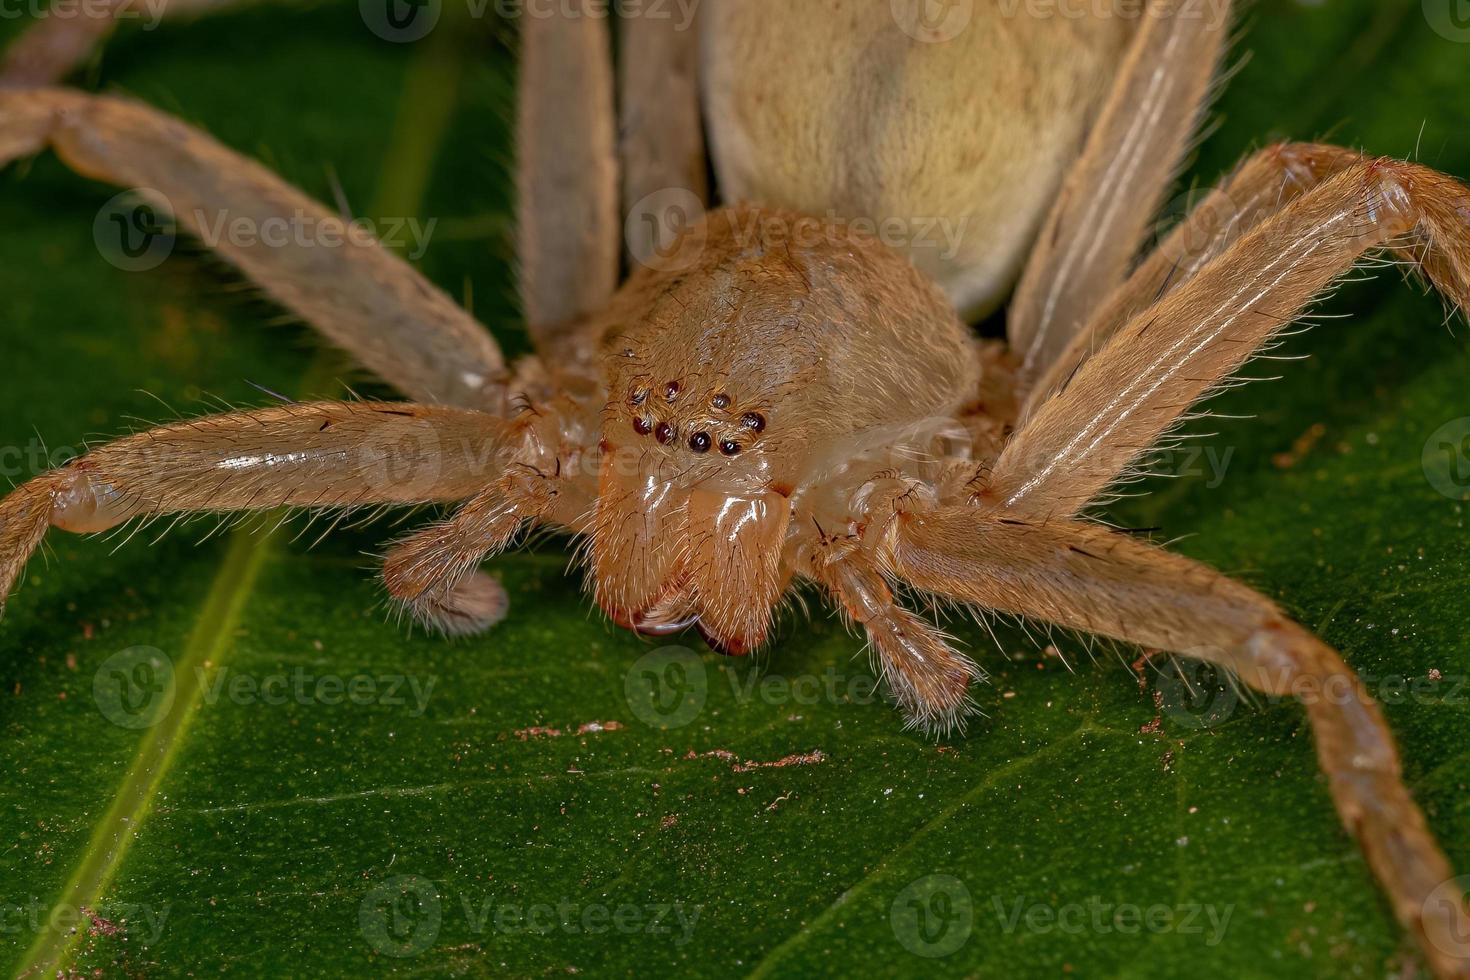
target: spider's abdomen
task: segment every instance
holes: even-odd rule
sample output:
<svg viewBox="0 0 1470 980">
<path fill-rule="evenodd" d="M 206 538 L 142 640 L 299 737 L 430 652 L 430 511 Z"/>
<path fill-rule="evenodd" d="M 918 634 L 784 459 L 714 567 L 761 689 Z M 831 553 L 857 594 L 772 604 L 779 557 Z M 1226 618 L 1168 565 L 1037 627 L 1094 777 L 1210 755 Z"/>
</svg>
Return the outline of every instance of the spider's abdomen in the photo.
<svg viewBox="0 0 1470 980">
<path fill-rule="evenodd" d="M 960 310 L 976 311 L 996 304 L 1012 281 L 1119 64 L 1138 18 L 1119 15 L 1036 14 L 1023 5 L 924 0 L 714 0 L 702 14 L 704 101 L 722 198 L 871 221 L 921 269 L 942 284 Z"/>
<path fill-rule="evenodd" d="M 890 446 L 938 419 L 947 419 L 976 390 L 980 369 L 975 343 L 940 289 L 894 250 L 842 222 L 765 209 L 731 208 L 714 212 L 687 235 L 659 269 L 640 269 L 617 296 L 603 326 L 608 400 L 604 411 L 599 496 L 593 545 L 599 602 L 618 621 L 650 630 L 697 619 L 708 635 L 727 649 L 746 650 L 763 638 L 772 607 L 790 576 L 781 559 L 793 494 L 822 480 L 870 443 Z"/>
</svg>

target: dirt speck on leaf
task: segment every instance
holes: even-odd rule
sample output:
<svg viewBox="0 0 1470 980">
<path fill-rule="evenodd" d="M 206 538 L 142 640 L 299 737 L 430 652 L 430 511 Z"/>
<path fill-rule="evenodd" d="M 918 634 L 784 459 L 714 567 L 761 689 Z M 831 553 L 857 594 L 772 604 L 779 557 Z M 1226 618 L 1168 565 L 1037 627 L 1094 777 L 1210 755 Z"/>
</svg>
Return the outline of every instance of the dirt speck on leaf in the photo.
<svg viewBox="0 0 1470 980">
<path fill-rule="evenodd" d="M 729 750 L 715 749 L 700 753 L 691 749 L 684 757 L 687 761 L 702 758 L 716 758 L 733 763 L 731 771 L 739 773 L 768 768 L 785 768 L 790 766 L 818 764 L 826 761 L 827 757 L 820 749 L 807 753 L 789 755 L 775 761 L 740 761 L 739 756 Z"/>
<path fill-rule="evenodd" d="M 1272 456 L 1272 463 L 1279 469 L 1285 470 L 1293 468 L 1301 459 L 1313 449 L 1326 433 L 1326 427 L 1321 423 L 1316 423 L 1311 426 L 1294 441 L 1289 451 L 1278 453 Z"/>
<path fill-rule="evenodd" d="M 559 738 L 566 734 L 581 735 L 618 731 L 624 727 L 621 722 L 614 720 L 588 722 L 580 725 L 574 730 L 570 732 L 565 732 L 561 729 L 548 726 L 533 726 L 522 729 L 515 730 L 512 734 L 521 741 L 527 741 L 533 738 Z"/>
</svg>

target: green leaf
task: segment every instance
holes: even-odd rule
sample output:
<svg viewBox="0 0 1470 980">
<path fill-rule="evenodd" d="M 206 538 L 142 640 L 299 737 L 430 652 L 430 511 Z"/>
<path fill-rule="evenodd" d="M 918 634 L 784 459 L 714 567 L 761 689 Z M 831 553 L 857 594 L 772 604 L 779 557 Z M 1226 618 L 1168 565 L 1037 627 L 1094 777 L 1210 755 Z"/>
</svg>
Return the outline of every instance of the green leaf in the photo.
<svg viewBox="0 0 1470 980">
<path fill-rule="evenodd" d="M 1063 659 L 1020 630 L 952 624 L 993 674 L 968 737 L 933 745 L 874 697 L 862 645 L 821 608 L 786 618 L 774 647 L 752 664 L 635 638 L 591 614 L 565 547 L 553 542 L 497 561 L 514 603 L 507 622 L 477 641 L 446 643 L 386 623 L 369 557 L 393 526 L 342 531 L 315 548 L 286 530 L 177 531 L 156 544 L 55 535 L 6 613 L 0 715 L 6 778 L 0 790 L 0 970 L 118 974 L 358 975 L 367 969 L 418 974 L 891 975 L 1380 976 L 1413 955 L 1326 795 L 1301 711 L 1290 703 L 1194 702 L 1166 677 L 1128 672 L 1112 651 L 1056 636 Z M 1387 276 L 1341 289 L 1312 333 L 1288 341 L 1282 381 L 1243 387 L 1211 405 L 1228 416 L 1197 425 L 1199 454 L 1110 515 L 1131 526 L 1157 526 L 1182 551 L 1253 582 L 1344 652 L 1386 702 L 1412 788 L 1457 867 L 1469 870 L 1466 505 L 1434 432 L 1467 413 L 1463 328 L 1443 330 L 1441 305 Z M 363 213 L 440 218 L 424 267 L 518 350 L 507 235 L 512 61 L 488 30 L 439 31 L 416 45 L 381 42 L 348 5 L 225 13 L 194 24 L 122 31 L 90 78 L 181 114 L 328 201 L 334 185 Z M 93 220 L 115 190 L 77 178 L 46 157 L 0 177 L 0 336 L 8 368 L 0 395 L 0 468 L 18 483 L 98 434 L 209 407 L 204 396 L 259 405 L 259 390 L 330 396 L 344 371 L 298 327 L 261 327 L 276 314 L 203 253 L 186 247 L 152 272 L 112 267 L 93 244 Z M 1470 45 L 1418 3 L 1369 0 L 1310 5 L 1279 0 L 1254 7 L 1242 47 L 1255 53 L 1219 102 L 1225 122 L 1204 145 L 1191 179 L 1202 186 L 1267 139 L 1328 137 L 1470 177 Z"/>
</svg>

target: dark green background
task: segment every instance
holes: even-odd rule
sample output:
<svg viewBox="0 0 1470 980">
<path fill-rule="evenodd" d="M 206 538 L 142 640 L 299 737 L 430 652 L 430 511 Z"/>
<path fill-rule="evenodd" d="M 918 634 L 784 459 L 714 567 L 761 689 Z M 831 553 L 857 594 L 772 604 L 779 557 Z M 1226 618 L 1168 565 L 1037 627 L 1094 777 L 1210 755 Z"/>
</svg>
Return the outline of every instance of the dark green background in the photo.
<svg viewBox="0 0 1470 980">
<path fill-rule="evenodd" d="M 1302 712 L 1290 704 L 1239 706 L 1217 726 L 1193 730 L 1182 712 L 1161 712 L 1112 651 L 1057 637 L 1076 673 L 1037 653 L 1044 637 L 951 624 L 993 674 L 968 737 L 935 746 L 881 704 L 736 697 L 721 657 L 700 652 L 708 702 L 692 724 L 662 732 L 639 721 L 624 693 L 630 667 L 656 648 L 591 614 L 558 544 L 498 560 L 514 605 L 505 624 L 478 640 L 446 644 L 387 624 L 368 554 L 394 527 L 345 532 L 314 548 L 288 534 L 179 532 L 153 547 L 55 535 L 0 625 L 0 905 L 86 905 L 120 929 L 86 929 L 61 965 L 113 975 L 603 974 L 794 975 L 820 970 L 858 975 L 1382 976 L 1413 958 L 1352 841 L 1340 829 L 1317 770 Z M 1428 482 L 1420 458 L 1430 432 L 1470 412 L 1463 324 L 1391 272 L 1344 289 L 1322 311 L 1338 315 L 1279 352 L 1311 357 L 1212 404 L 1220 413 L 1256 417 L 1196 424 L 1227 475 L 1158 480 L 1111 515 L 1257 585 L 1344 652 L 1379 692 L 1437 669 L 1445 680 L 1387 706 L 1411 784 L 1457 868 L 1470 870 L 1467 738 L 1467 512 Z M 440 218 L 423 271 L 474 308 L 511 349 L 521 349 L 509 265 L 511 62 L 503 31 L 485 23 L 408 46 L 379 41 L 349 5 L 230 13 L 197 24 L 124 31 L 82 82 L 129 92 L 198 124 L 327 201 L 335 178 L 359 213 Z M 114 190 L 71 176 L 50 156 L 0 175 L 1 442 L 10 479 L 33 475 L 21 450 L 41 438 L 54 450 L 146 420 L 209 410 L 205 395 L 256 405 L 267 399 L 249 383 L 297 395 L 332 395 L 344 370 L 298 326 L 261 326 L 279 315 L 195 249 L 146 274 L 111 267 L 93 246 L 92 221 Z M 1266 139 L 1324 137 L 1470 175 L 1470 45 L 1436 34 L 1416 2 L 1259 3 L 1249 18 L 1241 50 L 1253 53 L 1220 102 L 1223 124 L 1205 143 L 1190 180 L 1206 184 Z M 208 703 L 183 711 L 194 668 L 259 679 L 296 670 L 438 680 L 423 716 L 394 705 Z M 562 902 L 578 908 L 681 903 L 701 909 L 693 936 L 533 934 L 473 925 L 464 910 Z M 997 907 L 1083 905 L 1096 895 L 1103 903 L 1229 910 L 1226 935 L 1005 929 Z M 148 735 L 111 724 L 92 697 L 94 676 L 109 657 L 138 644 L 160 648 L 175 662 L 181 696 Z M 906 886 L 931 874 L 958 877 L 971 895 L 973 926 L 959 952 L 921 960 L 889 913 Z M 789 616 L 762 667 L 783 677 L 868 674 L 860 643 L 819 607 L 810 621 Z M 401 884 L 431 882 L 440 910 L 405 907 L 429 948 L 410 958 L 386 957 L 369 942 L 376 888 Z M 0 968 L 14 973 L 55 947 L 13 916 L 0 922 Z M 759 762 L 820 750 L 819 764 L 737 771 L 716 750 Z M 1319 423 L 1325 434 L 1288 470 L 1272 460 Z M 168 913 L 160 938 L 148 945 L 137 907 Z M 573 735 L 580 724 L 613 719 L 621 730 Z M 138 831 L 125 852 L 109 848 L 122 827 Z M 563 730 L 562 737 L 516 736 L 535 725 Z"/>
</svg>

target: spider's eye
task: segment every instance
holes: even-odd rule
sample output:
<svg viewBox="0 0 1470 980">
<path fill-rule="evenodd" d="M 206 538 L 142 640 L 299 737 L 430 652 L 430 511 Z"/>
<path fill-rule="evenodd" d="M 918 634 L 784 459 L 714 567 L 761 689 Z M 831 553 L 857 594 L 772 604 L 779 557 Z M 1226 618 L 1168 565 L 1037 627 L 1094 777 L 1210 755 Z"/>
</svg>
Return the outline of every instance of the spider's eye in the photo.
<svg viewBox="0 0 1470 980">
<path fill-rule="evenodd" d="M 665 387 L 665 398 L 667 402 L 672 403 L 676 400 L 681 390 L 681 386 L 678 381 L 669 381 Z"/>
<path fill-rule="evenodd" d="M 711 438 L 708 433 L 702 432 L 696 432 L 689 438 L 689 445 L 692 450 L 697 453 L 704 453 L 710 448 L 711 442 Z"/>
<path fill-rule="evenodd" d="M 666 445 L 673 441 L 675 437 L 675 430 L 668 422 L 661 422 L 657 427 L 655 431 L 655 436 L 659 443 Z"/>
<path fill-rule="evenodd" d="M 748 412 L 741 416 L 740 423 L 742 427 L 758 433 L 762 432 L 766 425 L 766 421 L 763 415 L 757 412 Z"/>
<path fill-rule="evenodd" d="M 720 450 L 723 455 L 732 457 L 738 454 L 741 448 L 735 441 L 728 439 L 721 439 L 719 446 Z"/>
<path fill-rule="evenodd" d="M 712 406 L 717 409 L 722 410 L 728 407 L 730 403 L 730 399 L 727 394 L 721 393 L 715 395 L 711 401 Z"/>
<path fill-rule="evenodd" d="M 645 416 L 636 416 L 633 420 L 633 426 L 636 432 L 642 435 L 647 435 L 653 430 L 653 424 L 651 420 Z"/>
</svg>

